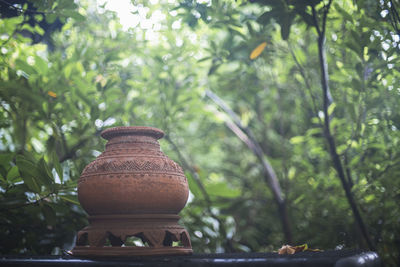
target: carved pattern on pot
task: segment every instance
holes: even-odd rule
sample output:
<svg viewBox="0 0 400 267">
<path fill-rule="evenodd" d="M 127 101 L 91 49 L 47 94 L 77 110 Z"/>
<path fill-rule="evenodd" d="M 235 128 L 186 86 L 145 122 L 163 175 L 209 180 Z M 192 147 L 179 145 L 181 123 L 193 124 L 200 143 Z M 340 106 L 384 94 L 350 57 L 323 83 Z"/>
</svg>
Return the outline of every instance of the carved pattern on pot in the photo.
<svg viewBox="0 0 400 267">
<path fill-rule="evenodd" d="M 178 175 L 184 175 L 183 171 L 180 166 L 171 160 L 164 157 L 153 157 L 152 160 L 148 160 L 148 156 L 143 159 L 138 158 L 126 160 L 114 160 L 112 161 L 106 160 L 104 156 L 96 161 L 89 164 L 83 171 L 82 176 L 92 175 L 97 173 L 110 172 L 134 172 L 138 171 L 169 172 L 175 173 Z"/>
</svg>

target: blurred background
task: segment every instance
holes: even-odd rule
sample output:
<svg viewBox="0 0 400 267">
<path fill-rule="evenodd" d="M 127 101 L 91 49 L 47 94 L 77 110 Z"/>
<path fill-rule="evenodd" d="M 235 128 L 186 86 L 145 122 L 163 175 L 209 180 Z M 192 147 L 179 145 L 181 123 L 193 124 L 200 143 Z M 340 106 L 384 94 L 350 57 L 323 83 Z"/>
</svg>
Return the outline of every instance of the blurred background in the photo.
<svg viewBox="0 0 400 267">
<path fill-rule="evenodd" d="M 166 137 L 160 141 L 162 150 L 183 167 L 190 185 L 190 196 L 181 221 L 189 231 L 195 252 L 228 252 L 273 251 L 288 243 L 326 250 L 356 248 L 376 250 L 388 265 L 398 265 L 400 261 L 400 86 L 400 17 L 398 0 L 257 0 L 252 1 L 170 0 L 133 1 L 0 0 L 0 254 L 59 254 L 72 248 L 77 231 L 87 224 L 87 216 L 80 206 L 76 194 L 77 181 L 83 168 L 103 151 L 105 142 L 100 136 L 101 130 L 114 126 L 141 125 L 157 127 L 165 131 Z"/>
</svg>

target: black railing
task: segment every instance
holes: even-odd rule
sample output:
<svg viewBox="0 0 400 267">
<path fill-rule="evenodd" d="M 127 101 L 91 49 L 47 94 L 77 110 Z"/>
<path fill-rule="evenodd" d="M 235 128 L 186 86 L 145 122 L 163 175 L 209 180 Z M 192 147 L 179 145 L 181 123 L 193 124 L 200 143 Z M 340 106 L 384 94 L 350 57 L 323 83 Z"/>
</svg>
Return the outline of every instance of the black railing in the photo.
<svg viewBox="0 0 400 267">
<path fill-rule="evenodd" d="M 291 255 L 280 255 L 276 253 L 252 253 L 194 254 L 189 256 L 125 258 L 91 258 L 75 257 L 67 255 L 63 256 L 46 256 L 42 257 L 38 256 L 0 256 L 0 266 L 31 266 L 35 267 L 42 266 L 73 267 L 78 266 L 86 267 L 93 266 L 131 267 L 136 266 L 182 267 L 219 266 L 309 266 L 322 267 L 333 266 L 337 267 L 358 266 L 366 266 L 370 267 L 377 266 L 381 266 L 379 256 L 374 252 L 368 252 L 349 250 L 342 250 L 340 251 L 310 252 L 302 252 Z"/>
</svg>

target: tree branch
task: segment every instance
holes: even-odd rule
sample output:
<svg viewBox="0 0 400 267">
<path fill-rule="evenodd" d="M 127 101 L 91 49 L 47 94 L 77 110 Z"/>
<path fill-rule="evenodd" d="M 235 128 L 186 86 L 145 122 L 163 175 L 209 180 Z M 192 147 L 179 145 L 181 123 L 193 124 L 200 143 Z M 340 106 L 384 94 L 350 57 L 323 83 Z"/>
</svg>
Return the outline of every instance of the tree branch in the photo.
<svg viewBox="0 0 400 267">
<path fill-rule="evenodd" d="M 259 159 L 261 161 L 265 171 L 268 175 L 268 182 L 274 195 L 278 202 L 283 202 L 283 198 L 281 189 L 275 172 L 268 160 L 264 156 L 264 154 L 261 147 L 256 140 L 256 139 L 252 132 L 249 128 L 243 126 L 240 119 L 236 113 L 228 107 L 226 103 L 210 90 L 206 90 L 206 95 L 215 103 L 232 119 L 233 123 L 227 122 L 228 126 L 253 152 Z"/>
<path fill-rule="evenodd" d="M 81 140 L 71 148 L 68 148 L 66 143 L 64 143 L 63 142 L 65 151 L 66 151 L 64 155 L 60 157 L 59 162 L 60 160 L 60 163 L 64 162 L 66 160 L 74 158 L 76 155 L 76 151 L 80 148 L 84 146 L 90 139 L 91 141 L 91 137 L 87 137 L 87 138 Z M 96 136 L 100 134 L 102 130 L 97 130 L 95 133 Z"/>
<path fill-rule="evenodd" d="M 328 143 L 329 150 L 333 163 L 333 165 L 339 177 L 346 196 L 353 213 L 354 217 L 361 232 L 370 250 L 376 250 L 370 238 L 364 222 L 355 201 L 349 184 L 346 178 L 342 163 L 338 154 L 336 145 L 330 129 L 330 120 L 328 112 L 328 108 L 332 101 L 329 88 L 329 78 L 327 61 L 325 51 L 325 41 L 326 23 L 327 17 L 332 0 L 330 0 L 327 6 L 325 6 L 322 24 L 322 29 L 319 28 L 315 10 L 313 7 L 313 19 L 318 35 L 318 43 L 319 59 L 321 71 L 321 83 L 323 94 L 324 131 L 324 135 Z"/>
<path fill-rule="evenodd" d="M 292 239 L 291 228 L 290 226 L 286 208 L 286 203 L 276 174 L 271 164 L 266 158 L 260 145 L 256 140 L 256 139 L 252 132 L 249 128 L 243 126 L 237 114 L 232 110 L 229 107 L 224 101 L 211 91 L 207 89 L 206 95 L 226 113 L 232 121 L 226 121 L 227 126 L 239 139 L 243 141 L 246 145 L 255 155 L 261 163 L 265 181 L 269 186 L 273 194 L 275 200 L 278 206 L 278 208 L 286 241 L 291 244 Z"/>
<path fill-rule="evenodd" d="M 3 210 L 5 211 L 14 209 L 18 209 L 26 207 L 32 205 L 36 205 L 38 204 L 47 198 L 54 194 L 55 194 L 55 192 L 51 192 L 44 196 L 43 196 L 36 200 L 35 201 L 23 203 L 10 206 L 6 208 L 0 208 L 0 211 Z"/>
<path fill-rule="evenodd" d="M 76 155 L 76 150 L 77 150 L 82 147 L 85 143 L 89 141 L 89 138 L 86 138 L 81 140 L 71 148 L 69 150 L 66 146 L 66 149 L 68 149 L 64 155 L 60 157 L 59 162 L 60 160 L 60 164 L 61 163 L 69 159 L 71 159 L 75 157 Z"/>
</svg>

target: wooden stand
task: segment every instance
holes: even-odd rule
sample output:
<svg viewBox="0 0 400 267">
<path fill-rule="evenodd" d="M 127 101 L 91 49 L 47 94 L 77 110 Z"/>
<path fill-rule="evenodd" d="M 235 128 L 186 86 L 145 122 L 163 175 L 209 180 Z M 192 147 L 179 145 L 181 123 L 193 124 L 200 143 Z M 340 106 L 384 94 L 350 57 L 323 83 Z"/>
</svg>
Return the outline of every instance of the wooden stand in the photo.
<svg viewBox="0 0 400 267">
<path fill-rule="evenodd" d="M 136 215 L 109 215 L 89 216 L 90 225 L 78 232 L 76 245 L 72 251 L 73 255 L 82 256 L 138 256 L 161 255 L 185 255 L 192 254 L 190 239 L 186 229 L 178 224 L 179 216 L 171 214 L 140 214 Z M 140 239 L 145 246 L 135 246 L 126 242 L 128 237 L 135 237 Z"/>
</svg>

